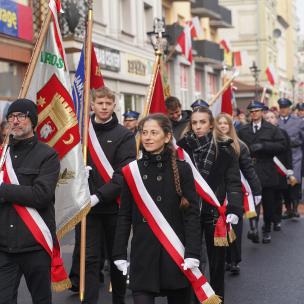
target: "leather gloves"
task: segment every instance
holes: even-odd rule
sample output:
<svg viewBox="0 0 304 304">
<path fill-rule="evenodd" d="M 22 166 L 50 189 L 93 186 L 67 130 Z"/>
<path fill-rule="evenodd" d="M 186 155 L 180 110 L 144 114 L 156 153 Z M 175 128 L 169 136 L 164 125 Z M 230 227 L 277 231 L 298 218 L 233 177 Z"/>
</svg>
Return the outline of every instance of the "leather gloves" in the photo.
<svg viewBox="0 0 304 304">
<path fill-rule="evenodd" d="M 234 224 L 234 225 L 238 224 L 239 218 L 237 215 L 230 213 L 232 214 L 228 214 L 226 217 L 226 223 Z"/>
<path fill-rule="evenodd" d="M 198 259 L 192 258 L 188 258 L 184 259 L 184 263 L 181 264 L 181 266 L 182 266 L 184 270 L 197 268 L 199 266 L 200 262 Z"/>
<path fill-rule="evenodd" d="M 250 151 L 254 153 L 262 150 L 263 148 L 263 144 L 261 143 L 257 143 L 250 145 Z"/>
<path fill-rule="evenodd" d="M 126 261 L 128 260 L 117 260 L 115 261 L 114 262 L 114 263 L 118 269 L 119 270 L 124 274 L 122 275 L 127 275 L 127 271 L 129 264 L 130 263 Z"/>
</svg>

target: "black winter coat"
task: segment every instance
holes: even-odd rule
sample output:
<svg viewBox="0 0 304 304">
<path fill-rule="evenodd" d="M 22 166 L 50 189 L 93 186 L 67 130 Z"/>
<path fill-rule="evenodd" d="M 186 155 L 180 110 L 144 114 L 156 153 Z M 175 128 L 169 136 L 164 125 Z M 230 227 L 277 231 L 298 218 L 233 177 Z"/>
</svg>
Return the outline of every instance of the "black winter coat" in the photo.
<svg viewBox="0 0 304 304">
<path fill-rule="evenodd" d="M 119 210 L 113 253 L 113 260 L 127 259 L 127 248 L 131 225 L 133 229 L 133 236 L 131 246 L 130 273 L 130 288 L 135 291 L 143 291 L 159 293 L 162 290 L 169 290 L 187 287 L 189 284 L 187 279 L 160 243 L 139 211 L 126 182 L 125 181 L 121 197 L 121 206 Z M 170 152 L 166 151 L 158 155 L 153 155 L 144 153 L 143 158 L 138 161 L 139 170 L 146 188 L 161 212 L 169 223 L 185 247 L 185 258 L 189 257 L 199 259 L 201 246 L 198 198 L 195 189 L 193 176 L 189 165 L 185 162 L 177 161 L 183 195 L 187 198 L 190 203 L 190 207 L 184 210 L 179 207 L 180 203 L 180 199 L 176 192 L 170 158 Z"/>
<path fill-rule="evenodd" d="M 14 203 L 23 206 L 35 208 L 39 213 L 50 230 L 54 241 L 56 232 L 54 202 L 55 204 L 55 190 L 59 175 L 60 167 L 59 159 L 54 149 L 39 141 L 36 135 L 29 139 L 18 141 L 11 138 L 10 145 L 10 155 L 12 160 L 12 164 L 20 185 L 2 183 L 0 187 L 0 250 L 12 253 L 22 252 L 42 249 L 17 213 L 12 205 Z"/>
<path fill-rule="evenodd" d="M 261 128 L 254 134 L 253 129 L 252 123 L 246 125 L 241 128 L 239 132 L 239 138 L 246 143 L 249 148 L 251 156 L 253 160 L 255 170 L 258 176 L 263 187 L 273 187 L 277 186 L 279 182 L 279 178 L 277 172 L 273 159 L 274 156 L 282 152 L 286 149 L 286 142 L 282 133 L 279 128 L 263 120 L 262 121 Z M 254 144 L 260 144 L 260 149 L 257 151 L 253 151 Z"/>
<path fill-rule="evenodd" d="M 243 209 L 242 202 L 242 188 L 240 176 L 239 162 L 237 156 L 234 151 L 229 142 L 218 142 L 218 147 L 217 156 L 210 170 L 210 174 L 206 179 L 206 181 L 213 191 L 221 204 L 223 204 L 227 194 L 228 203 L 226 214 L 233 213 L 239 216 L 242 216 Z M 203 218 L 218 217 L 218 213 L 216 208 L 205 202 L 202 206 L 201 214 Z M 177 144 L 186 151 L 194 162 L 192 149 L 188 144 L 185 138 L 182 138 Z"/>
<path fill-rule="evenodd" d="M 192 112 L 189 110 L 183 110 L 181 119 L 178 121 L 173 121 L 171 120 L 173 131 L 174 139 L 175 137 L 176 141 L 180 140 L 183 135 L 183 134 L 189 125 L 191 114 Z"/>
<path fill-rule="evenodd" d="M 257 196 L 262 194 L 262 187 L 259 179 L 255 171 L 252 159 L 251 158 L 249 150 L 247 146 L 241 141 L 239 141 L 240 145 L 240 152 L 239 161 L 240 169 L 244 176 L 248 182 L 252 192 L 254 196 Z"/>
<path fill-rule="evenodd" d="M 94 115 L 91 117 L 93 126 L 98 140 L 109 162 L 114 170 L 113 177 L 107 184 L 100 175 L 91 158 L 90 153 L 88 153 L 88 166 L 92 167 L 89 177 L 89 185 L 91 194 L 96 194 L 100 201 L 90 212 L 92 214 L 96 213 L 103 214 L 118 213 L 118 208 L 117 199 L 121 192 L 123 182 L 123 178 L 121 174 L 121 168 L 136 158 L 136 147 L 135 138 L 131 131 L 119 124 L 115 113 L 113 113 L 112 120 L 105 124 L 96 123 L 94 119 Z"/>
</svg>

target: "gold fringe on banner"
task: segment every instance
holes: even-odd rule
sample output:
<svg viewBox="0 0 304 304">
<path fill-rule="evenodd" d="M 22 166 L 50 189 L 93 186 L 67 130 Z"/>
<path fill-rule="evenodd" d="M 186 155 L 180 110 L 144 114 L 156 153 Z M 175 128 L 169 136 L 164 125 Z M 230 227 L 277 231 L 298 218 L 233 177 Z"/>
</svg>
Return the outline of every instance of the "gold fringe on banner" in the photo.
<svg viewBox="0 0 304 304">
<path fill-rule="evenodd" d="M 214 295 L 212 296 L 206 300 L 201 303 L 203 304 L 218 304 L 222 303 L 222 301 L 220 297 L 216 295 Z"/>
<path fill-rule="evenodd" d="M 66 280 L 58 282 L 53 282 L 52 285 L 52 290 L 55 292 L 61 292 L 67 289 L 72 287 L 72 285 L 70 279 L 66 279 Z"/>
<path fill-rule="evenodd" d="M 214 237 L 214 246 L 223 247 L 228 247 L 229 245 L 227 238 L 228 237 Z"/>
<path fill-rule="evenodd" d="M 245 214 L 246 218 L 249 219 L 257 216 L 257 213 L 254 211 L 247 211 Z"/>
<path fill-rule="evenodd" d="M 231 230 L 228 232 L 229 242 L 232 243 L 236 240 L 236 235 L 232 227 Z"/>
<path fill-rule="evenodd" d="M 62 239 L 64 235 L 65 235 L 72 230 L 73 230 L 76 225 L 81 222 L 82 218 L 84 218 L 89 212 L 91 208 L 90 201 L 88 201 L 88 202 L 84 208 L 76 215 L 71 219 L 61 228 L 57 231 L 57 234 L 58 240 Z"/>
</svg>

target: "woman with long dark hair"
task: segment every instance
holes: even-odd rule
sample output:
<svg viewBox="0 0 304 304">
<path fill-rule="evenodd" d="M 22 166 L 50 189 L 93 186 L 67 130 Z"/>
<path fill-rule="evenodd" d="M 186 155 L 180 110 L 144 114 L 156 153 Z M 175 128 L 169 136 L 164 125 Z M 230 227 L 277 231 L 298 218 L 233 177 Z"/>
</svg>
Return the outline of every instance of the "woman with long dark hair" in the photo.
<svg viewBox="0 0 304 304">
<path fill-rule="evenodd" d="M 187 152 L 201 175 L 206 181 L 212 189 L 221 205 L 223 205 L 227 197 L 228 203 L 226 211 L 227 223 L 235 224 L 242 215 L 242 207 L 241 203 L 242 193 L 238 159 L 236 154 L 231 146 L 232 140 L 222 141 L 216 141 L 213 137 L 212 131 L 214 127 L 214 120 L 211 110 L 201 107 L 194 110 L 191 116 L 190 125 L 190 129 L 185 135 L 177 144 Z M 217 295 L 221 296 L 224 301 L 224 287 L 225 257 L 226 249 L 222 246 L 215 246 L 214 241 L 215 224 L 220 216 L 218 209 L 202 200 L 201 217 L 201 223 L 202 231 L 205 236 L 209 265 L 211 285 Z"/>
<path fill-rule="evenodd" d="M 259 205 L 261 199 L 262 187 L 255 171 L 248 147 L 238 137 L 233 122 L 232 117 L 226 113 L 220 113 L 215 119 L 214 137 L 218 141 L 234 140 L 231 145 L 238 157 L 240 169 L 245 178 L 249 184 L 256 204 Z M 226 261 L 227 261 L 226 270 L 230 270 L 234 274 L 239 274 L 240 270 L 239 264 L 242 260 L 241 256 L 243 221 L 241 216 L 237 225 L 233 225 L 233 228 L 236 234 L 236 241 L 231 243 L 227 252 Z M 253 227 L 254 221 L 251 224 L 252 228 L 248 235 L 253 242 L 258 242 L 258 234 L 257 227 Z"/>
<path fill-rule="evenodd" d="M 139 132 L 143 154 L 142 158 L 123 168 L 124 181 L 113 252 L 113 256 L 118 269 L 126 274 L 128 265 L 127 258 L 127 248 L 131 225 L 133 229 L 133 234 L 131 246 L 130 269 L 130 287 L 132 291 L 135 304 L 152 304 L 157 296 L 167 296 L 169 304 L 188 304 L 189 283 L 184 273 L 164 247 L 158 235 L 153 229 L 155 224 L 151 218 L 143 212 L 133 191 L 138 191 L 141 200 L 146 200 L 145 195 L 151 197 L 162 217 L 161 226 L 166 222 L 183 245 L 185 249 L 182 265 L 184 270 L 197 268 L 199 264 L 200 252 L 200 238 L 199 205 L 194 183 L 194 179 L 189 165 L 185 162 L 177 160 L 175 150 L 172 143 L 172 128 L 169 120 L 164 114 L 151 114 L 139 122 Z M 141 187 L 132 187 L 133 174 L 127 175 L 127 167 L 132 173 L 131 167 L 134 163 L 138 169 L 138 178 L 143 183 Z M 141 194 L 142 188 L 147 189 L 147 194 Z M 133 182 L 136 184 L 136 177 Z"/>
</svg>

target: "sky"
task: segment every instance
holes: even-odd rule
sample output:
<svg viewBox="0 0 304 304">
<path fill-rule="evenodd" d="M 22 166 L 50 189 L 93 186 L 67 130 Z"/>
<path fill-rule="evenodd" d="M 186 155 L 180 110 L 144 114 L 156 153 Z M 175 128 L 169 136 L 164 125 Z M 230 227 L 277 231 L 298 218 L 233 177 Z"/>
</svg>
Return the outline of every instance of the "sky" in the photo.
<svg viewBox="0 0 304 304">
<path fill-rule="evenodd" d="M 304 0 L 297 0 L 297 11 L 299 19 L 300 25 L 300 31 L 303 35 L 304 33 Z"/>
</svg>

